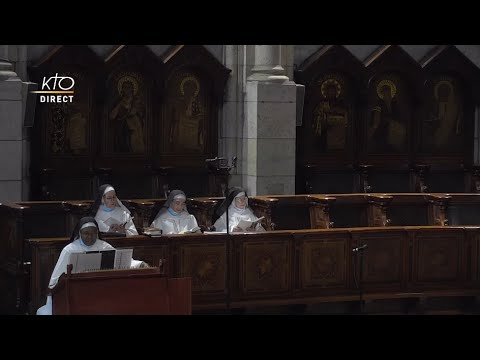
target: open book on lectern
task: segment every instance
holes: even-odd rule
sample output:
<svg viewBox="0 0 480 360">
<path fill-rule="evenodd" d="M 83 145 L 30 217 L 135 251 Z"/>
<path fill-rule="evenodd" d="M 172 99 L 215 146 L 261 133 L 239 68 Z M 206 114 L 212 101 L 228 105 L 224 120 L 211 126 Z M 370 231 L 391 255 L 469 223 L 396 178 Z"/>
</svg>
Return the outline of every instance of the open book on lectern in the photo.
<svg viewBox="0 0 480 360">
<path fill-rule="evenodd" d="M 246 220 L 242 220 L 237 224 L 237 228 L 238 227 L 244 231 L 245 231 L 253 225 L 256 224 L 260 223 L 265 217 L 263 216 L 253 221 Z"/>
<path fill-rule="evenodd" d="M 117 249 L 115 250 L 105 250 L 82 252 L 77 252 L 70 254 L 69 263 L 73 265 L 72 273 L 78 273 L 90 271 L 113 269 L 130 269 L 133 253 L 133 249 Z"/>
</svg>

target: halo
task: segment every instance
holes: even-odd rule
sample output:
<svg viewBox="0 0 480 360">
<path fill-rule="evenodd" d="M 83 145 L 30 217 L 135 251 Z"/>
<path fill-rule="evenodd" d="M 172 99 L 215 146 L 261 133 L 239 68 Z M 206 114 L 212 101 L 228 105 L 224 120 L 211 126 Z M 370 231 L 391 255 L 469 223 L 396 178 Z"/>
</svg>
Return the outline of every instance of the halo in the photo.
<svg viewBox="0 0 480 360">
<path fill-rule="evenodd" d="M 133 85 L 133 89 L 134 95 L 136 95 L 138 91 L 139 84 L 137 79 L 132 76 L 129 75 L 125 75 L 118 81 L 117 86 L 118 93 L 121 95 L 122 90 L 124 82 L 129 82 Z"/>
<path fill-rule="evenodd" d="M 450 90 L 450 94 L 454 93 L 453 92 L 453 84 L 448 80 L 441 80 L 439 81 L 438 81 L 434 88 L 434 95 L 436 100 L 438 100 L 438 90 L 440 86 L 445 84 L 445 85 L 449 86 Z"/>
<path fill-rule="evenodd" d="M 384 86 L 388 86 L 390 88 L 391 96 L 393 99 L 395 97 L 397 89 L 395 84 L 393 81 L 386 79 L 384 79 L 379 82 L 377 86 L 377 94 L 379 98 L 383 100 L 383 94 L 381 91 Z"/>
<path fill-rule="evenodd" d="M 340 84 L 336 79 L 332 78 L 328 78 L 322 83 L 321 88 L 321 93 L 324 98 L 326 98 L 326 89 L 328 85 L 332 84 L 335 86 L 336 92 L 336 98 L 338 98 L 340 96 L 341 92 L 342 89 Z"/>
<path fill-rule="evenodd" d="M 194 83 L 196 87 L 194 95 L 195 98 L 198 95 L 200 87 L 200 85 L 196 77 L 192 76 L 187 76 L 181 81 L 180 88 L 181 94 L 182 96 L 185 95 L 184 92 L 184 87 L 185 83 L 190 81 Z"/>
</svg>

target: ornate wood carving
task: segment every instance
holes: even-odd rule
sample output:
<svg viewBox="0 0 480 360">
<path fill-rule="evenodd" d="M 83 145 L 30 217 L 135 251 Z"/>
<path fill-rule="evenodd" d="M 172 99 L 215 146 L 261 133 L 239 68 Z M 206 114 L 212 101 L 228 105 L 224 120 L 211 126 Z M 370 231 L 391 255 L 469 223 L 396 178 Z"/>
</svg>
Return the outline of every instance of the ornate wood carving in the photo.
<svg viewBox="0 0 480 360">
<path fill-rule="evenodd" d="M 262 225 L 263 225 L 267 231 L 275 230 L 275 224 L 272 219 L 272 212 L 277 204 L 279 199 L 268 198 L 256 197 L 254 198 L 249 198 L 249 205 L 252 209 L 257 217 L 260 217 L 264 216 L 266 218 L 262 221 Z"/>
<path fill-rule="evenodd" d="M 439 226 L 448 226 L 448 222 L 447 211 L 448 205 L 451 199 L 451 196 L 445 195 L 425 195 L 429 203 L 428 212 L 429 220 L 429 224 Z"/>
<path fill-rule="evenodd" d="M 307 201 L 309 201 L 310 220 L 311 228 L 314 229 L 328 229 L 334 227 L 334 223 L 330 220 L 330 209 L 334 204 L 337 198 L 331 197 L 323 197 L 311 195 L 307 197 Z"/>
<path fill-rule="evenodd" d="M 384 227 L 390 225 L 391 221 L 388 216 L 387 211 L 388 207 L 393 199 L 393 196 L 381 195 L 367 195 L 367 200 L 369 204 L 368 211 L 368 222 L 369 226 Z"/>
</svg>

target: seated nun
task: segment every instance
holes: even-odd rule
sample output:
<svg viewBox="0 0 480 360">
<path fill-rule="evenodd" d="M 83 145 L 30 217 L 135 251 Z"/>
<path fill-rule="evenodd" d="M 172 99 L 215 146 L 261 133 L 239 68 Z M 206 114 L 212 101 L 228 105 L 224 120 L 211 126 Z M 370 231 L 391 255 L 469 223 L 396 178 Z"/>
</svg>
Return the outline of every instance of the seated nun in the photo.
<svg viewBox="0 0 480 360">
<path fill-rule="evenodd" d="M 174 190 L 170 192 L 164 205 L 159 211 L 151 225 L 152 228 L 161 229 L 163 234 L 179 234 L 191 232 L 201 232 L 195 217 L 186 210 L 186 196 L 184 192 L 180 190 Z"/>
<path fill-rule="evenodd" d="M 116 195 L 115 189 L 110 184 L 105 184 L 100 186 L 95 200 L 90 209 L 89 215 L 94 217 L 98 224 L 100 232 L 106 233 L 107 232 L 114 232 L 128 235 L 126 236 L 138 235 L 138 232 L 133 222 L 130 211 L 123 204 Z"/>
<path fill-rule="evenodd" d="M 61 275 L 67 272 L 67 265 L 69 264 L 70 254 L 81 252 L 107 250 L 114 250 L 115 248 L 108 243 L 99 238 L 98 225 L 96 221 L 93 217 L 84 217 L 78 223 L 71 236 L 71 242 L 63 248 L 51 276 L 48 287 L 51 289 L 56 285 Z M 37 310 L 37 315 L 52 315 L 52 299 L 51 295 L 48 295 L 46 304 Z M 131 268 L 139 268 L 148 266 L 145 262 L 131 259 Z"/>
<path fill-rule="evenodd" d="M 248 198 L 245 190 L 241 188 L 235 187 L 230 190 L 228 195 L 219 207 L 216 212 L 219 217 L 214 224 L 215 231 L 220 232 L 226 232 L 227 226 L 227 207 L 228 209 L 228 220 L 229 232 L 260 232 L 265 230 L 259 221 L 259 219 L 248 206 Z M 249 227 L 243 228 L 238 226 L 249 222 L 254 222 Z"/>
</svg>

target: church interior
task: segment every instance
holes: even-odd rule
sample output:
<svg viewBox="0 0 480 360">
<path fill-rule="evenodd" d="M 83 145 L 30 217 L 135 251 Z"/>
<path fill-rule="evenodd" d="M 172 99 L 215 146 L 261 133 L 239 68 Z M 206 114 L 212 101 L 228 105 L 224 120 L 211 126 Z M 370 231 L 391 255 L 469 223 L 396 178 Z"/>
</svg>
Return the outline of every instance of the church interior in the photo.
<svg viewBox="0 0 480 360">
<path fill-rule="evenodd" d="M 58 314 L 110 313 L 127 314 L 315 314 L 477 314 L 480 310 L 480 45 L 0 45 L 0 314 L 34 315 L 50 294 L 49 281 L 62 249 L 70 243 L 72 234 L 80 219 L 88 215 L 100 185 L 111 184 L 129 213 L 139 235 L 105 237 L 114 248 L 133 248 L 133 258 L 147 262 L 151 267 L 112 274 L 107 287 L 96 284 L 92 274 L 68 274 L 55 292 Z M 186 193 L 185 207 L 195 218 L 202 232 L 155 236 L 146 232 L 174 189 Z M 263 231 L 228 233 L 214 231 L 218 211 L 233 186 L 241 188 Z M 119 305 L 93 308 L 80 305 L 96 296 Z M 157 273 L 167 299 L 146 301 L 161 295 L 154 290 Z M 136 273 L 146 277 L 133 282 Z"/>
</svg>

